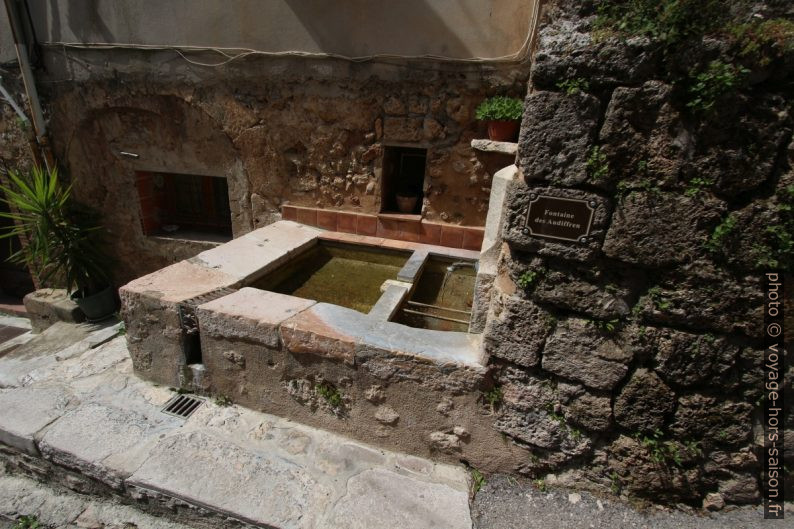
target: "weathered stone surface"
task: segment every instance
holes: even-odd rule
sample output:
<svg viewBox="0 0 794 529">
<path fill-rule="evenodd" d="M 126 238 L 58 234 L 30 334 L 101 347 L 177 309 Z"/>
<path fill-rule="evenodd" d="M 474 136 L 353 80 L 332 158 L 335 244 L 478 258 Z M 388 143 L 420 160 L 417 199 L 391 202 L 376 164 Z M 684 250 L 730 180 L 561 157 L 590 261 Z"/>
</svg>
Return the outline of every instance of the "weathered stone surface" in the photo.
<svg viewBox="0 0 794 529">
<path fill-rule="evenodd" d="M 659 81 L 650 81 L 637 88 L 618 88 L 613 92 L 600 133 L 599 141 L 603 153 L 607 155 L 609 171 L 605 181 L 613 183 L 620 181 L 622 189 L 637 189 L 650 184 L 665 187 L 678 185 L 681 170 L 694 148 L 692 134 L 685 126 L 679 113 L 671 104 L 672 87 Z"/>
<path fill-rule="evenodd" d="M 41 378 L 42 374 L 50 370 L 62 360 L 80 354 L 91 347 L 86 340 L 97 327 L 85 324 L 76 325 L 63 322 L 56 322 L 30 340 L 20 345 L 9 352 L 0 355 L 3 359 L 3 367 L 0 371 L 0 388 L 17 387 L 27 385 Z M 52 353 L 58 351 L 57 355 Z"/>
<path fill-rule="evenodd" d="M 423 120 L 420 118 L 404 118 L 386 117 L 384 121 L 384 138 L 389 141 L 417 142 L 423 139 Z"/>
<path fill-rule="evenodd" d="M 696 133 L 696 147 L 693 160 L 685 171 L 687 179 L 698 177 L 715 182 L 715 188 L 720 195 L 731 198 L 754 189 L 770 178 L 783 142 L 789 141 L 792 125 L 786 101 L 779 95 L 762 94 L 754 97 L 740 96 L 734 104 L 727 105 L 711 119 L 703 121 Z"/>
<path fill-rule="evenodd" d="M 565 417 L 571 423 L 592 431 L 608 431 L 612 425 L 612 412 L 611 399 L 607 396 L 599 396 L 588 393 L 585 393 L 573 399 L 565 409 Z"/>
<path fill-rule="evenodd" d="M 627 364 L 631 361 L 633 353 L 625 344 L 608 337 L 600 336 L 586 320 L 570 318 L 559 322 L 554 333 L 547 341 L 543 354 L 542 365 L 544 369 L 561 376 L 581 382 L 586 386 L 596 389 L 611 390 L 628 372 Z"/>
<path fill-rule="evenodd" d="M 13 527 L 10 522 L 6 524 L 5 520 L 14 520 L 21 515 L 35 515 L 41 526 L 57 529 L 77 528 L 86 529 L 128 529 L 135 528 L 158 529 L 195 529 L 195 524 L 187 525 L 149 514 L 129 505 L 124 505 L 114 499 L 70 492 L 51 484 L 17 475 L 7 474 L 0 470 L 0 521 L 0 526 L 5 529 Z"/>
<path fill-rule="evenodd" d="M 77 323 L 85 321 L 85 316 L 75 302 L 71 300 L 64 289 L 41 289 L 25 295 L 23 301 L 34 332 L 39 333 L 57 321 L 72 323 Z"/>
<path fill-rule="evenodd" d="M 614 471 L 618 478 L 618 483 L 623 491 L 633 495 L 645 497 L 657 501 L 690 501 L 694 497 L 699 496 L 701 474 L 698 468 L 683 468 L 665 461 L 660 463 L 654 460 L 652 452 L 641 444 L 637 439 L 621 435 L 606 449 L 609 467 Z"/>
<path fill-rule="evenodd" d="M 584 389 L 579 385 L 538 377 L 524 369 L 511 366 L 507 366 L 500 372 L 499 381 L 503 394 L 503 400 L 504 404 L 514 409 L 523 411 L 544 410 L 560 410 L 575 397 L 584 393 Z"/>
<path fill-rule="evenodd" d="M 96 403 L 87 403 L 65 415 L 48 428 L 38 446 L 45 458 L 68 468 L 73 468 L 116 489 L 121 489 L 123 480 L 131 474 L 146 457 L 145 452 L 141 453 L 141 448 L 148 443 L 153 444 L 160 434 L 178 426 L 180 422 L 177 418 L 163 414 L 146 416 L 134 410 L 111 407 Z"/>
<path fill-rule="evenodd" d="M 599 102 L 595 97 L 581 93 L 569 96 L 561 93 L 540 91 L 529 94 L 525 100 L 523 118 L 520 135 L 518 161 L 527 182 L 544 181 L 565 186 L 571 186 L 583 183 L 588 179 L 586 164 L 588 152 L 595 139 L 599 108 Z"/>
<path fill-rule="evenodd" d="M 714 199 L 694 198 L 674 193 L 658 192 L 635 192 L 630 193 L 618 204 L 604 242 L 604 253 L 609 257 L 630 263 L 659 267 L 691 261 L 703 254 L 703 245 L 709 238 L 712 227 L 718 223 L 725 208 L 724 203 Z"/>
<path fill-rule="evenodd" d="M 383 469 L 373 469 L 361 473 L 351 479 L 347 484 L 347 494 L 339 500 L 318 527 L 328 529 L 343 527 L 351 529 L 386 529 L 390 527 L 403 527 L 420 528 L 447 527 L 451 529 L 466 529 L 471 527 L 471 522 L 467 492 L 451 490 L 447 485 L 431 483 L 414 483 L 409 479 L 395 472 Z"/>
<path fill-rule="evenodd" d="M 36 443 L 41 432 L 56 419 L 63 415 L 71 407 L 79 402 L 65 386 L 54 386 L 45 388 L 21 388 L 0 390 L 0 442 L 35 456 L 39 453 Z"/>
<path fill-rule="evenodd" d="M 707 334 L 693 334 L 665 328 L 644 327 L 641 340 L 648 353 L 655 356 L 655 369 L 667 383 L 675 386 L 688 387 L 700 384 L 729 384 L 728 374 L 735 363 L 740 349 L 737 345 L 731 343 L 725 338 Z"/>
<path fill-rule="evenodd" d="M 583 78 L 596 86 L 604 86 L 620 84 L 635 84 L 653 75 L 659 56 L 658 52 L 648 39 L 636 37 L 624 40 L 614 37 L 594 42 L 591 32 L 592 18 L 583 18 L 562 16 L 542 28 L 538 37 L 538 48 L 533 61 L 532 74 L 532 81 L 535 85 L 548 89 L 554 89 L 561 80 Z"/>
<path fill-rule="evenodd" d="M 586 436 L 565 424 L 564 420 L 543 410 L 521 411 L 508 407 L 504 407 L 494 422 L 494 428 L 520 441 L 545 450 L 556 450 L 562 452 L 567 458 L 579 456 L 589 452 L 591 448 L 591 440 Z"/>
<path fill-rule="evenodd" d="M 717 268 L 708 262 L 696 262 L 680 267 L 673 272 L 660 275 L 656 285 L 649 290 L 638 302 L 640 315 L 647 321 L 657 323 L 688 327 L 697 330 L 708 330 L 723 333 L 739 332 L 756 338 L 762 334 L 762 327 L 757 324 L 763 319 L 763 293 L 757 276 L 737 277 Z"/>
<path fill-rule="evenodd" d="M 251 523 L 271 525 L 277 527 L 314 527 L 320 514 L 314 507 L 325 502 L 320 499 L 332 493 L 325 486 L 315 481 L 306 471 L 278 458 L 265 459 L 230 442 L 201 432 L 193 432 L 169 437 L 158 444 L 144 463 L 127 481 L 132 485 L 163 491 L 196 505 L 202 505 Z M 207 479 L 207 468 L 212 468 L 212 479 Z M 288 501 L 272 501 L 276 498 L 288 499 Z M 191 464 L 183 464 L 187 458 Z M 232 496 L 230 490 L 236 491 Z"/>
<path fill-rule="evenodd" d="M 585 314 L 600 320 L 608 320 L 622 318 L 629 314 L 631 305 L 640 287 L 642 274 L 631 270 L 622 270 L 620 274 L 612 272 L 606 264 L 599 263 L 594 267 L 572 266 L 550 262 L 545 269 L 539 270 L 539 278 L 530 289 L 532 299 L 541 305 L 552 305 L 559 308 Z M 524 267 L 515 267 L 514 276 L 517 280 L 524 271 Z"/>
<path fill-rule="evenodd" d="M 286 349 L 293 354 L 308 354 L 317 355 L 338 360 L 350 365 L 354 363 L 356 345 L 373 323 L 367 316 L 353 310 L 325 303 L 318 303 L 287 320 L 280 327 L 281 339 Z"/>
<path fill-rule="evenodd" d="M 618 424 L 630 431 L 637 432 L 651 432 L 662 428 L 666 417 L 672 412 L 675 406 L 675 393 L 654 373 L 645 369 L 638 369 L 623 388 L 615 400 L 614 409 L 615 419 Z"/>
<path fill-rule="evenodd" d="M 390 425 L 396 424 L 400 417 L 394 409 L 388 406 L 379 406 L 375 414 L 375 417 L 377 421 L 383 424 Z"/>
<path fill-rule="evenodd" d="M 200 253 L 188 261 L 209 269 L 216 270 L 247 284 L 264 275 L 289 259 L 289 258 L 314 245 L 322 230 L 290 221 L 280 221 L 253 231 L 217 247 Z"/>
<path fill-rule="evenodd" d="M 702 504 L 703 509 L 709 511 L 718 511 L 723 509 L 725 505 L 725 500 L 723 496 L 719 493 L 708 493 L 705 497 Z"/>
<path fill-rule="evenodd" d="M 733 503 L 756 503 L 760 498 L 760 492 L 758 486 L 758 481 L 756 477 L 751 475 L 735 475 L 730 479 L 719 483 L 719 492 L 726 501 Z"/>
<path fill-rule="evenodd" d="M 540 354 L 547 338 L 553 329 L 553 323 L 549 314 L 534 303 L 511 296 L 504 296 L 492 302 L 493 314 L 489 317 L 484 335 L 485 350 L 488 355 L 510 361 L 523 366 L 536 366 L 540 361 Z"/>
<path fill-rule="evenodd" d="M 789 175 L 782 175 L 778 183 L 778 193 L 772 197 L 764 200 L 754 200 L 742 208 L 731 212 L 730 217 L 734 227 L 722 237 L 720 246 L 715 253 L 732 267 L 741 271 L 756 271 L 761 272 L 771 269 L 794 270 L 794 264 L 791 257 L 787 257 L 780 250 L 786 246 L 781 239 L 789 229 L 792 204 L 794 196 L 785 189 L 794 183 L 794 171 Z"/>
<path fill-rule="evenodd" d="M 503 236 L 504 240 L 516 248 L 537 254 L 544 257 L 585 262 L 591 262 L 600 254 L 601 246 L 609 221 L 609 213 L 612 207 L 610 200 L 599 194 L 577 190 L 545 187 L 531 188 L 524 182 L 517 180 L 509 183 L 505 205 Z M 531 193 L 595 202 L 595 206 L 590 234 L 586 243 L 558 241 L 531 236 L 523 233 Z"/>
<path fill-rule="evenodd" d="M 670 430 L 681 439 L 696 439 L 701 440 L 707 445 L 736 445 L 746 443 L 749 439 L 752 427 L 751 415 L 753 407 L 750 403 L 725 400 L 715 397 L 697 394 L 679 396 L 678 404 Z"/>
<path fill-rule="evenodd" d="M 493 141 L 486 139 L 473 139 L 471 142 L 471 146 L 474 150 L 492 153 L 501 154 L 508 156 L 515 156 L 518 151 L 518 145 L 512 142 L 498 141 Z"/>
<path fill-rule="evenodd" d="M 276 348 L 280 345 L 279 324 L 314 305 L 313 301 L 277 293 L 246 287 L 234 293 L 199 306 L 196 311 L 200 328 L 202 334 L 258 342 L 270 347 Z"/>
</svg>

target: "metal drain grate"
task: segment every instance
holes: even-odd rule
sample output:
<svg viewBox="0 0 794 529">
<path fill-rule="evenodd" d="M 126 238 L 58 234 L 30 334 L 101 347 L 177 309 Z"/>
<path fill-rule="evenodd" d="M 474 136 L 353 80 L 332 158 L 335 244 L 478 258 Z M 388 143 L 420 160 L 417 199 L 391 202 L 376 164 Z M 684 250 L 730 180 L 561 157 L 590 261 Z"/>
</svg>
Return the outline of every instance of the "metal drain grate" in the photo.
<svg viewBox="0 0 794 529">
<path fill-rule="evenodd" d="M 182 418 L 187 418 L 191 415 L 203 404 L 204 400 L 195 396 L 189 395 L 176 395 L 168 401 L 161 411 L 164 413 Z"/>
</svg>

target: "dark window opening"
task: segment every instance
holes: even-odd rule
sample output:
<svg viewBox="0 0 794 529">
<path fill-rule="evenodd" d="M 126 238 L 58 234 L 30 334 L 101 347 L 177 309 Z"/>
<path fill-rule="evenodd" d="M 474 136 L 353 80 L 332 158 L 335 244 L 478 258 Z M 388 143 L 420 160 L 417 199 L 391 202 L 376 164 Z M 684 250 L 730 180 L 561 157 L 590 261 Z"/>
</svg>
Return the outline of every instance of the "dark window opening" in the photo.
<svg viewBox="0 0 794 529">
<path fill-rule="evenodd" d="M 382 199 L 381 213 L 421 214 L 427 153 L 427 149 L 390 146 L 386 146 L 384 150 L 382 177 Z"/>
<path fill-rule="evenodd" d="M 210 234 L 230 238 L 232 233 L 227 179 L 220 177 L 182 174 L 139 172 L 136 177 L 141 209 L 143 230 L 146 235 L 171 234 L 178 236 L 188 236 L 192 234 Z"/>
</svg>

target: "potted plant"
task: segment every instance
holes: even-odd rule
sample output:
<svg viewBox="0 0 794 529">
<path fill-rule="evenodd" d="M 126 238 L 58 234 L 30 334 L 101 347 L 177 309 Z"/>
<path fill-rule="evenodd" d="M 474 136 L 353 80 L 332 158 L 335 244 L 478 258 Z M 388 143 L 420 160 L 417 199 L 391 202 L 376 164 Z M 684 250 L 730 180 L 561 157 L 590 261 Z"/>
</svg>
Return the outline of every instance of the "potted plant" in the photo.
<svg viewBox="0 0 794 529">
<path fill-rule="evenodd" d="M 493 141 L 514 141 L 517 136 L 520 121 L 523 111 L 523 103 L 520 99 L 502 96 L 496 96 L 487 99 L 478 106 L 475 113 L 477 119 L 483 121 L 487 121 L 489 139 Z"/>
<path fill-rule="evenodd" d="M 8 175 L 10 185 L 0 187 L 11 212 L 0 215 L 13 221 L 13 225 L 2 229 L 0 239 L 18 236 L 26 243 L 8 259 L 26 265 L 35 272 L 41 284 L 53 280 L 64 283 L 67 291 L 85 314 L 87 319 L 94 321 L 103 319 L 114 313 L 117 307 L 115 293 L 111 286 L 109 273 L 110 257 L 104 252 L 102 242 L 103 228 L 94 224 L 95 220 L 87 209 L 80 209 L 70 200 L 71 186 L 65 187 L 59 182 L 57 170 L 47 171 L 35 167 L 27 179 L 12 170 Z"/>
</svg>

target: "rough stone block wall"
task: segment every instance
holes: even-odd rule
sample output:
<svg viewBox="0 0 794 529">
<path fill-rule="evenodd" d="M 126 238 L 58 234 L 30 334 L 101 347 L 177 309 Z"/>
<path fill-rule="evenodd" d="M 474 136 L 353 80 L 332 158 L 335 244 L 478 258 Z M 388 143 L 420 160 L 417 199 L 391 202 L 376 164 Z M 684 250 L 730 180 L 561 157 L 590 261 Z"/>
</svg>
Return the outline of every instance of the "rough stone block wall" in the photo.
<svg viewBox="0 0 794 529">
<path fill-rule="evenodd" d="M 494 426 L 527 452 L 526 461 L 515 470 L 538 478 L 553 472 L 571 485 L 595 487 L 658 501 L 719 504 L 760 501 L 761 443 L 760 417 L 763 386 L 763 272 L 775 267 L 792 272 L 791 254 L 776 246 L 775 231 L 791 232 L 792 185 L 794 181 L 791 80 L 777 81 L 770 72 L 756 72 L 755 83 L 708 120 L 686 112 L 670 83 L 659 47 L 646 37 L 596 36 L 593 2 L 552 2 L 545 10 L 526 99 L 518 157 L 521 175 L 508 191 L 505 206 L 502 255 L 485 337 L 491 365 L 504 397 Z M 522 231 L 530 192 L 596 201 L 590 240 L 583 245 L 527 236 Z M 691 54 L 714 54 L 720 44 L 707 41 Z M 787 435 L 788 467 L 794 462 L 794 436 Z M 794 372 L 789 367 L 784 386 L 790 392 Z M 784 420 L 790 429 L 794 421 L 790 406 Z M 581 86 L 570 90 L 569 80 L 579 81 Z"/>
<path fill-rule="evenodd" d="M 430 63 L 394 64 L 350 63 L 333 59 L 261 58 L 242 60 L 224 68 L 199 68 L 174 55 L 162 64 L 155 52 L 142 56 L 133 51 L 73 52 L 65 59 L 52 50 L 47 54 L 48 71 L 40 76 L 40 87 L 52 113 L 53 142 L 58 156 L 74 181 L 76 194 L 81 200 L 102 205 L 120 263 L 119 283 L 198 253 L 198 243 L 180 243 L 144 236 L 135 188 L 135 171 L 153 171 L 223 176 L 228 179 L 233 232 L 237 236 L 280 219 L 282 204 L 372 214 L 380 212 L 384 147 L 389 145 L 427 148 L 423 213 L 426 220 L 454 225 L 483 226 L 487 212 L 491 178 L 470 147 L 471 139 L 483 136 L 473 110 L 487 96 L 499 93 L 524 94 L 529 64 L 497 66 Z M 81 61 L 92 66 L 89 71 L 68 69 Z M 138 154 L 138 159 L 118 154 L 122 151 Z"/>
</svg>

